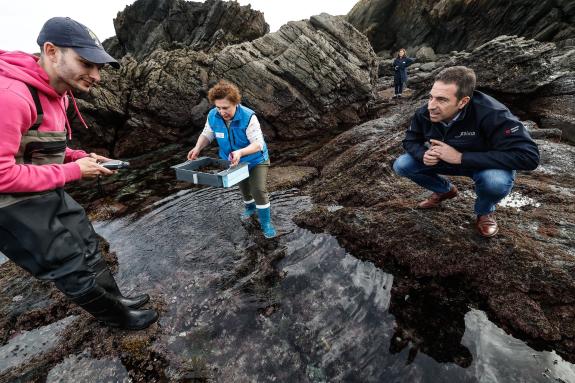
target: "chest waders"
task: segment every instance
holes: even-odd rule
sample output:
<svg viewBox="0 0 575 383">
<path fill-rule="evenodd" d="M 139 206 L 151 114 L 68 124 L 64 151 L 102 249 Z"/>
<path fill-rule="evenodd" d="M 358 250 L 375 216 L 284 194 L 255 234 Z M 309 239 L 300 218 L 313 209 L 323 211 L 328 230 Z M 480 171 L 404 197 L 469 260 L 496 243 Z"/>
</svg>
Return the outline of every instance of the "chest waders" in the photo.
<svg viewBox="0 0 575 383">
<path fill-rule="evenodd" d="M 31 193 L 0 193 L 0 251 L 15 263 L 29 272 L 38 279 L 52 281 L 59 290 L 98 319 L 112 326 L 130 329 L 139 329 L 147 327 L 157 319 L 157 313 L 153 310 L 133 310 L 147 302 L 149 298 L 146 294 L 132 298 L 123 297 L 114 279 L 101 255 L 98 238 L 82 207 L 60 187 L 53 190 Z M 34 101 L 38 117 L 36 121 L 22 137 L 19 150 L 15 157 L 16 164 L 27 164 L 39 166 L 64 163 L 66 147 L 66 129 L 56 132 L 44 132 L 39 130 L 43 120 L 43 109 L 36 89 L 28 86 Z"/>
</svg>

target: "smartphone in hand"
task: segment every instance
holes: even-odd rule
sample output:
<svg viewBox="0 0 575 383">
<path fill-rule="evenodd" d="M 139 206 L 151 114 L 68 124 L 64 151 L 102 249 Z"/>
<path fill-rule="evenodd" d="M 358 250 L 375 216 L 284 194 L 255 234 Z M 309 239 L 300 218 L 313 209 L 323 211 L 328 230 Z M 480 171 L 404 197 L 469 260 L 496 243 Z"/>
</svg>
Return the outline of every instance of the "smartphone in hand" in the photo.
<svg viewBox="0 0 575 383">
<path fill-rule="evenodd" d="M 128 162 L 117 160 L 112 160 L 99 164 L 102 166 L 106 168 L 111 170 L 115 170 L 127 168 L 130 166 L 130 163 Z"/>
</svg>

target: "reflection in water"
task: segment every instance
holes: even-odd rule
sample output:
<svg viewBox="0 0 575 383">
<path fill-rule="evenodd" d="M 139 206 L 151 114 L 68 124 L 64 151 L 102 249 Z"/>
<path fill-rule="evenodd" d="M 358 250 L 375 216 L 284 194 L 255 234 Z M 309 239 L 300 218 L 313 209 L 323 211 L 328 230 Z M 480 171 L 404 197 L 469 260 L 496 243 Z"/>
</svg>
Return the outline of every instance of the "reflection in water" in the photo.
<svg viewBox="0 0 575 383">
<path fill-rule="evenodd" d="M 0 265 L 1 265 L 7 261 L 8 261 L 8 259 L 1 251 L 0 254 Z"/>
<path fill-rule="evenodd" d="M 272 199 L 274 221 L 283 235 L 273 240 L 264 240 L 256 222 L 241 223 L 239 219 L 242 203 L 237 191 L 207 188 L 181 193 L 163 201 L 147 214 L 132 221 L 125 219 L 96 225 L 97 231 L 107 239 L 118 256 L 120 266 L 118 278 L 124 290 L 151 290 L 156 299 L 164 299 L 168 308 L 160 320 L 164 335 L 156 341 L 158 349 L 167 349 L 170 362 L 169 374 L 172 379 L 212 378 L 218 381 L 297 382 L 480 382 L 537 381 L 543 378 L 543 374 L 568 381 L 575 379 L 573 367 L 553 354 L 535 352 L 522 342 L 508 336 L 488 321 L 481 312 L 468 310 L 464 303 L 452 304 L 426 293 L 424 284 L 415 290 L 421 294 L 392 294 L 392 285 L 402 286 L 401 282 L 367 262 L 360 261 L 344 251 L 332 236 L 309 232 L 294 225 L 290 217 L 311 205 L 310 200 L 292 191 L 273 194 Z"/>
<path fill-rule="evenodd" d="M 524 382 L 528 381 L 539 382 L 575 382 L 575 366 L 562 360 L 555 352 L 537 352 L 525 345 L 525 343 L 508 335 L 502 330 L 489 321 L 483 312 L 476 310 L 471 310 L 465 315 L 466 331 L 462 341 L 471 351 L 475 362 L 472 367 L 473 371 L 479 382 Z M 526 377 L 531 377 L 527 381 Z"/>
<path fill-rule="evenodd" d="M 406 348 L 409 350 L 408 357 L 408 363 L 412 363 L 418 352 L 423 352 L 439 363 L 454 363 L 465 368 L 470 366 L 473 359 L 471 353 L 461 342 L 465 329 L 464 315 L 468 310 L 465 300 L 446 299 L 447 294 L 439 287 L 429 282 L 414 285 L 412 281 L 403 282 L 394 288 L 390 309 L 390 313 L 394 315 L 397 323 L 390 350 L 393 353 L 398 353 Z"/>
</svg>

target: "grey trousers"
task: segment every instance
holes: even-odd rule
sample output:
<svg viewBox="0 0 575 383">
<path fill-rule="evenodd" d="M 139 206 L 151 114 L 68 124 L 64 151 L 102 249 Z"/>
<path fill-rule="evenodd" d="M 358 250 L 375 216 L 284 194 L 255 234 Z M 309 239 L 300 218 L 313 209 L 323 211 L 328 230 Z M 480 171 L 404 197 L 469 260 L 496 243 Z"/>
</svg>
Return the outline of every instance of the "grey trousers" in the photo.
<svg viewBox="0 0 575 383">
<path fill-rule="evenodd" d="M 245 202 L 255 200 L 256 205 L 260 206 L 269 204 L 269 198 L 267 190 L 267 176 L 270 164 L 269 160 L 261 163 L 250 169 L 250 176 L 239 183 L 239 187 Z"/>
</svg>

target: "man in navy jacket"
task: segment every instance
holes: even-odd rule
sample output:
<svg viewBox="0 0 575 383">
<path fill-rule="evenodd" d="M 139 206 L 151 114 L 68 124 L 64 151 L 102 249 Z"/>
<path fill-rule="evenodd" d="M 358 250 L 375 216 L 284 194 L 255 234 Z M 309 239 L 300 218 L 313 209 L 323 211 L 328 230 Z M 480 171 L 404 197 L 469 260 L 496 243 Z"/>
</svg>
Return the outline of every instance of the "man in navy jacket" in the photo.
<svg viewBox="0 0 575 383">
<path fill-rule="evenodd" d="M 394 164 L 394 169 L 397 174 L 408 178 L 434 193 L 429 198 L 419 203 L 418 207 L 424 209 L 439 207 L 442 201 L 453 198 L 458 194 L 457 188 L 446 179 L 438 174 L 448 175 L 469 176 L 474 180 L 476 195 L 475 212 L 477 216 L 476 226 L 479 233 L 485 237 L 496 236 L 498 229 L 494 214 L 496 204 L 509 194 L 512 188 L 516 170 L 534 170 L 539 164 L 539 152 L 537 146 L 521 122 L 502 104 L 490 96 L 475 90 L 476 77 L 472 69 L 460 66 L 443 69 L 436 77 L 427 104 L 416 110 L 410 126 L 403 141 L 403 146 L 407 153 L 399 157 Z"/>
</svg>

